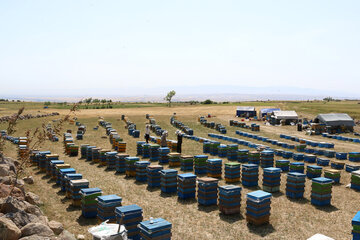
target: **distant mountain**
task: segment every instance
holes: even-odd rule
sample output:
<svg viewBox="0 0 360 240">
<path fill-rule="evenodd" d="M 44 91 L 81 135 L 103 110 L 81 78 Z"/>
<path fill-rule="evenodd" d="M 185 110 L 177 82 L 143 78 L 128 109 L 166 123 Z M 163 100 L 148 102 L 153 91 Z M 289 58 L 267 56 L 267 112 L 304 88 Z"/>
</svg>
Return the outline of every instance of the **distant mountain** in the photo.
<svg viewBox="0 0 360 240">
<path fill-rule="evenodd" d="M 74 102 L 88 97 L 113 99 L 118 101 L 139 102 L 145 102 L 149 101 L 162 102 L 164 97 L 169 90 L 176 90 L 176 95 L 173 101 L 189 101 L 193 100 L 202 101 L 206 99 L 210 99 L 216 101 L 243 101 L 266 100 L 307 100 L 322 99 L 328 96 L 341 99 L 354 99 L 359 97 L 351 93 L 308 88 L 302 87 L 274 86 L 265 86 L 259 87 L 211 85 L 206 86 L 202 85 L 197 85 L 193 86 L 188 86 L 156 87 L 149 88 L 141 87 L 124 87 L 119 89 L 111 88 L 104 88 L 100 87 L 95 91 L 91 89 L 74 89 L 70 90 L 50 89 L 44 91 L 40 94 L 36 95 L 31 93 L 27 94 L 4 95 L 0 95 L 0 98 L 4 98 L 35 101 L 61 101 Z"/>
</svg>

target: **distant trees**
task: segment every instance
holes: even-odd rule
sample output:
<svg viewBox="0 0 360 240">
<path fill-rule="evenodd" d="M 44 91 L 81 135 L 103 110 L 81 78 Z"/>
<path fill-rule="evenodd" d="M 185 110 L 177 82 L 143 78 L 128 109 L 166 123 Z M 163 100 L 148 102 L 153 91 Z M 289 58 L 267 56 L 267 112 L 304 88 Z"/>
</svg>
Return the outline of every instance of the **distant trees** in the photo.
<svg viewBox="0 0 360 240">
<path fill-rule="evenodd" d="M 324 98 L 323 101 L 328 101 L 326 102 L 334 101 L 334 99 L 333 98 L 329 96 L 329 97 Z"/>
<path fill-rule="evenodd" d="M 217 102 L 215 102 L 209 99 L 206 100 L 200 103 L 203 104 L 217 104 Z"/>
<path fill-rule="evenodd" d="M 44 101 L 44 106 L 50 106 L 51 104 L 51 102 L 50 101 L 46 101 L 45 103 Z"/>
<path fill-rule="evenodd" d="M 173 90 L 169 92 L 168 92 L 164 99 L 165 100 L 168 102 L 168 106 L 171 107 L 172 98 L 175 96 L 176 92 Z"/>
</svg>

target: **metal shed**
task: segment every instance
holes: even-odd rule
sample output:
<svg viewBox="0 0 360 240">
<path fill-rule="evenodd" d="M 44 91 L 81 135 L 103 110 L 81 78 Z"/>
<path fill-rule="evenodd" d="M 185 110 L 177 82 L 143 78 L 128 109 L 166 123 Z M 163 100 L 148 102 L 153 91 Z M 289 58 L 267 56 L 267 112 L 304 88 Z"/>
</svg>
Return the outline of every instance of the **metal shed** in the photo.
<svg viewBox="0 0 360 240">
<path fill-rule="evenodd" d="M 297 123 L 298 119 L 298 116 L 296 112 L 294 111 L 274 111 L 271 116 L 271 124 L 275 125 L 280 124 L 288 125 L 292 123 L 290 122 Z"/>
<path fill-rule="evenodd" d="M 281 111 L 281 109 L 279 108 L 264 108 L 260 110 L 260 116 L 263 117 L 268 114 L 270 114 L 274 112 L 275 111 Z"/>
<path fill-rule="evenodd" d="M 353 127 L 355 126 L 355 122 L 354 121 L 348 114 L 344 113 L 329 113 L 327 114 L 319 114 L 314 120 L 315 123 L 318 123 L 326 125 L 328 132 L 343 132 L 347 130 L 349 131 L 353 131 Z"/>
</svg>

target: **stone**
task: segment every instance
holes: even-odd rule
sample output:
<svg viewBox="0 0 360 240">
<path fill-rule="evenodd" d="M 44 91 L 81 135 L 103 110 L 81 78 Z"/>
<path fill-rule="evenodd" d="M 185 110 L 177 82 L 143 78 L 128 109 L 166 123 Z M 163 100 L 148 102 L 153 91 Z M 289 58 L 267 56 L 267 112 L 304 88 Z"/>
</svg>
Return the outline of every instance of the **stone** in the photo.
<svg viewBox="0 0 360 240">
<path fill-rule="evenodd" d="M 0 164 L 0 177 L 9 176 L 11 175 L 10 168 L 10 166 L 6 164 Z"/>
<path fill-rule="evenodd" d="M 80 234 L 78 235 L 77 236 L 77 240 L 85 240 L 85 236 Z"/>
<path fill-rule="evenodd" d="M 75 236 L 71 233 L 66 230 L 64 230 L 58 237 L 59 240 L 76 240 Z"/>
<path fill-rule="evenodd" d="M 10 213 L 14 213 L 22 210 L 23 212 L 27 208 L 27 204 L 25 202 L 15 198 L 11 196 L 8 196 L 8 197 L 0 199 L 0 206 L 1 212 L 5 214 Z"/>
<path fill-rule="evenodd" d="M 9 196 L 11 192 L 11 196 L 24 201 L 25 197 L 22 190 L 16 187 L 14 187 L 11 185 L 0 184 L 0 198 L 5 198 Z"/>
<path fill-rule="evenodd" d="M 62 224 L 60 222 L 54 221 L 53 220 L 48 223 L 48 224 L 51 230 L 57 235 L 61 234 L 62 233 L 64 229 Z"/>
<path fill-rule="evenodd" d="M 35 234 L 39 236 L 48 237 L 54 236 L 54 234 L 52 230 L 46 225 L 41 223 L 30 223 L 21 228 L 22 237 L 30 236 Z"/>
<path fill-rule="evenodd" d="M 38 195 L 35 194 L 31 192 L 27 192 L 25 196 L 25 200 L 31 204 L 39 206 L 43 205 L 43 203 Z"/>
<path fill-rule="evenodd" d="M 0 177 L 0 184 L 3 183 L 1 184 L 11 185 L 13 183 L 14 179 L 12 177 L 8 176 L 4 176 Z"/>
<path fill-rule="evenodd" d="M 30 235 L 32 236 L 28 236 L 20 238 L 20 240 L 57 240 L 57 238 L 55 237 L 47 237 L 36 235 Z"/>
<path fill-rule="evenodd" d="M 2 240 L 16 240 L 20 238 L 21 236 L 21 230 L 9 219 L 2 217 L 0 217 L 0 236 Z"/>
<path fill-rule="evenodd" d="M 47 218 L 44 216 L 37 216 L 33 214 L 25 212 L 26 211 L 17 211 L 19 212 L 9 213 L 5 214 L 5 218 L 9 218 L 10 219 L 19 227 L 23 227 L 30 223 L 36 223 L 34 222 L 40 223 L 47 224 Z"/>
<path fill-rule="evenodd" d="M 34 180 L 32 176 L 27 176 L 29 177 L 24 177 L 22 180 L 27 184 L 34 184 Z"/>
</svg>

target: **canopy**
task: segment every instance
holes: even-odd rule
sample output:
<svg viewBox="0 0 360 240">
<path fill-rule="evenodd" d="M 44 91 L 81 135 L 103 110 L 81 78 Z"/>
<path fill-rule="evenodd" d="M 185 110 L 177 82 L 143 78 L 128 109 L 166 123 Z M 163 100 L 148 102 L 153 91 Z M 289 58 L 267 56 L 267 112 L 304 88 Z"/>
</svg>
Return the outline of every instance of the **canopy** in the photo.
<svg viewBox="0 0 360 240">
<path fill-rule="evenodd" d="M 239 111 L 255 111 L 255 107 L 247 106 L 238 106 L 237 109 Z"/>
<path fill-rule="evenodd" d="M 273 114 L 272 114 L 275 119 L 298 119 L 298 116 L 296 112 L 294 111 L 274 111 Z"/>
<path fill-rule="evenodd" d="M 261 115 L 262 114 L 266 114 L 271 113 L 275 111 L 280 111 L 280 108 L 264 108 L 260 110 Z"/>
<path fill-rule="evenodd" d="M 345 113 L 331 113 L 327 114 L 320 114 L 315 118 L 319 120 L 319 122 L 325 124 L 329 126 L 342 126 L 340 125 L 349 126 L 355 126 L 354 120 L 347 114 Z"/>
</svg>

